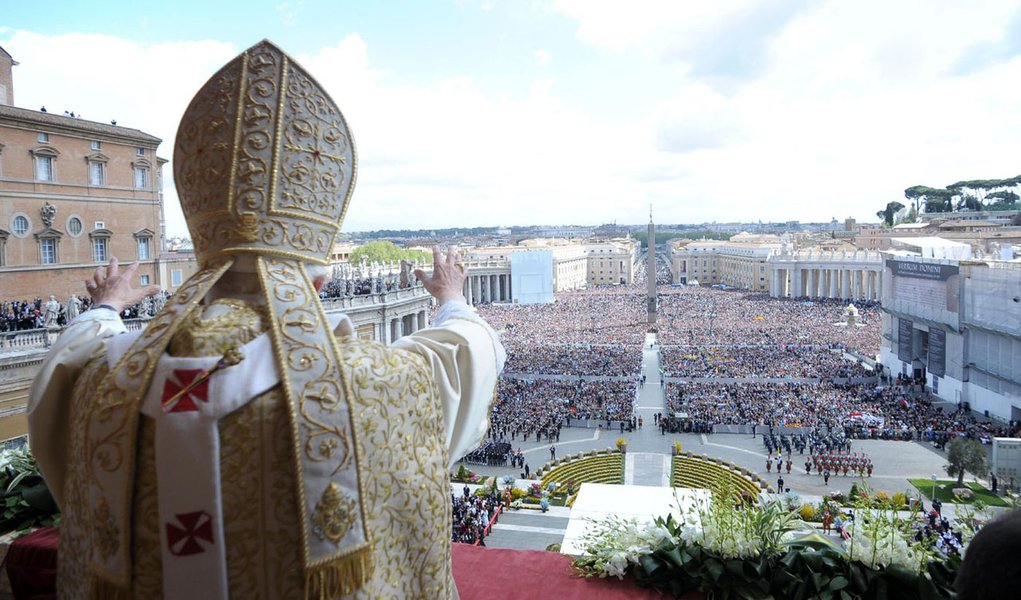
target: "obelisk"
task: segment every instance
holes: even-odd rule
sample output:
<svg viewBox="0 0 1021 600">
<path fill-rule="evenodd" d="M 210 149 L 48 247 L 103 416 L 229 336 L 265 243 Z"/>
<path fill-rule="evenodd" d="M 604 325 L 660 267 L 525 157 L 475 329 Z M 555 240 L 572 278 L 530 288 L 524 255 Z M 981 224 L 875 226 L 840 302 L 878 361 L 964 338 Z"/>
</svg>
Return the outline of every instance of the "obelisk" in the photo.
<svg viewBox="0 0 1021 600">
<path fill-rule="evenodd" d="M 655 325 L 657 318 L 656 266 L 656 246 L 655 227 L 652 216 L 652 207 L 650 204 L 650 220 L 648 226 L 648 235 L 647 276 L 647 323 L 651 326 Z"/>
</svg>

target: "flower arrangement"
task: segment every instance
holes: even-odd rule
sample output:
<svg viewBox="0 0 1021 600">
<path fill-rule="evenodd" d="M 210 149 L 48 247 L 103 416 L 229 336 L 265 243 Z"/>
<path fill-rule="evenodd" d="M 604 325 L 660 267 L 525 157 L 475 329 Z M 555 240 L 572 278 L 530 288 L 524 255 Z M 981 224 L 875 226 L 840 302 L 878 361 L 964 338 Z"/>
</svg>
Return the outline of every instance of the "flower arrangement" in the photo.
<svg viewBox="0 0 1021 600">
<path fill-rule="evenodd" d="M 681 451 L 682 451 L 680 442 L 676 440 L 675 440 L 672 445 L 673 451 L 674 452 L 672 452 L 674 456 L 680 455 Z"/>
<path fill-rule="evenodd" d="M 679 598 L 689 591 L 711 591 L 715 597 L 754 598 L 772 597 L 781 598 L 951 598 L 958 558 L 947 559 L 910 542 L 895 511 L 864 508 L 858 511 L 860 527 L 851 526 L 846 550 L 817 533 L 803 533 L 798 511 L 791 512 L 779 500 L 763 505 L 741 504 L 725 480 L 716 486 L 710 500 L 698 501 L 676 521 L 673 514 L 644 524 L 615 516 L 595 523 L 581 541 L 584 554 L 573 561 L 578 573 L 587 577 L 619 577 L 631 573 L 639 586 L 658 589 Z M 867 491 L 863 507 L 873 502 Z"/>
<path fill-rule="evenodd" d="M 624 437 L 621 437 L 616 440 L 616 446 L 619 452 L 626 452 L 626 450 L 628 443 Z"/>
<path fill-rule="evenodd" d="M 34 457 L 26 446 L 21 449 L 0 451 L 0 489 L 3 493 L 3 511 L 0 517 L 0 535 L 13 531 L 23 532 L 34 527 L 60 524 L 60 512 L 41 475 Z"/>
<path fill-rule="evenodd" d="M 451 481 L 458 483 L 482 483 L 484 477 L 466 468 L 464 464 L 461 464 L 455 473 L 451 475 Z"/>
</svg>

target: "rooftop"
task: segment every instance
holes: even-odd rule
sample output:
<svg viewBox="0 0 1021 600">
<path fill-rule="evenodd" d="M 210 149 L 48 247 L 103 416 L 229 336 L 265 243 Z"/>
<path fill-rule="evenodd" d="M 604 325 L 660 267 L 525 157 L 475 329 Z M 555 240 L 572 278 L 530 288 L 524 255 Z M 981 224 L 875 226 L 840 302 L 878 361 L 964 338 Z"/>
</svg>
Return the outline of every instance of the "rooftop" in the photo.
<svg viewBox="0 0 1021 600">
<path fill-rule="evenodd" d="M 155 146 L 161 143 L 162 139 L 133 128 L 100 123 L 84 119 L 10 106 L 0 105 L 0 121 L 17 121 L 18 123 L 32 125 L 51 131 L 62 131 L 73 134 L 79 134 L 84 131 L 112 138 L 120 138 Z"/>
</svg>

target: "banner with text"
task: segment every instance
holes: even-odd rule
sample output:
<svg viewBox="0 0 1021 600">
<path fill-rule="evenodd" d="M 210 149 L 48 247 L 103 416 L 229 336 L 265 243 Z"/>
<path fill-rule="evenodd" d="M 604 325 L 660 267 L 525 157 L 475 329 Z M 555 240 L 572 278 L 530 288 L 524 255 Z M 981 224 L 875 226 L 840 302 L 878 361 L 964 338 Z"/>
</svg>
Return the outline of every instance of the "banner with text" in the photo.
<svg viewBox="0 0 1021 600">
<path fill-rule="evenodd" d="M 944 376 L 946 364 L 946 333 L 943 329 L 935 328 L 930 328 L 929 335 L 928 358 L 928 372 L 936 376 Z"/>
<path fill-rule="evenodd" d="M 898 359 L 904 362 L 911 363 L 913 359 L 913 346 L 912 342 L 913 332 L 913 321 L 900 318 L 898 320 Z"/>
</svg>

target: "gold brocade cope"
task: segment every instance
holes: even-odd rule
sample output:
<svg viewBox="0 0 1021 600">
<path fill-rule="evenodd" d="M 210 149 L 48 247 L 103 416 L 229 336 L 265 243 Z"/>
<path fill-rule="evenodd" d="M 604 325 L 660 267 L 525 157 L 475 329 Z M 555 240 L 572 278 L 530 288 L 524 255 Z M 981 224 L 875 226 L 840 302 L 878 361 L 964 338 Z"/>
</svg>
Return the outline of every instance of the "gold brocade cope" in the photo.
<svg viewBox="0 0 1021 600">
<path fill-rule="evenodd" d="M 98 402 L 88 421 L 86 435 L 86 461 L 87 501 L 92 513 L 88 520 L 93 530 L 92 539 L 105 541 L 91 547 L 90 568 L 93 588 L 100 589 L 106 584 L 116 589 L 130 589 L 130 577 L 132 538 L 130 525 L 136 459 L 135 455 L 140 408 L 158 362 L 176 332 L 192 312 L 200 308 L 200 301 L 233 262 L 229 258 L 212 262 L 186 281 L 171 298 L 165 307 L 150 323 L 100 384 L 97 393 Z"/>
<path fill-rule="evenodd" d="M 212 354 L 199 329 L 175 340 L 184 323 L 195 324 L 202 301 L 227 270 L 242 268 L 240 256 L 253 257 L 284 402 L 288 410 L 291 460 L 296 474 L 296 512 L 301 533 L 301 558 L 306 598 L 330 598 L 358 591 L 373 574 L 372 543 L 366 522 L 358 446 L 350 405 L 351 389 L 342 369 L 340 351 L 304 264 L 326 264 L 351 193 L 356 172 L 354 146 L 341 112 L 317 83 L 276 46 L 264 40 L 238 56 L 214 75 L 195 96 L 182 119 L 174 151 L 175 179 L 200 268 L 177 292 L 100 383 L 101 406 L 90 415 L 86 430 L 88 520 L 93 539 L 111 540 L 90 548 L 89 587 L 100 597 L 116 597 L 132 589 L 132 513 L 139 413 L 159 359 L 173 343 L 184 353 Z"/>
<path fill-rule="evenodd" d="M 229 310 L 220 314 L 208 317 L 197 311 L 189 316 L 188 322 L 173 338 L 168 349 L 169 355 L 194 357 L 222 355 L 234 348 L 250 341 L 265 331 L 267 318 L 263 307 L 232 299 L 224 299 L 214 300 L 212 306 L 223 306 Z"/>
</svg>

